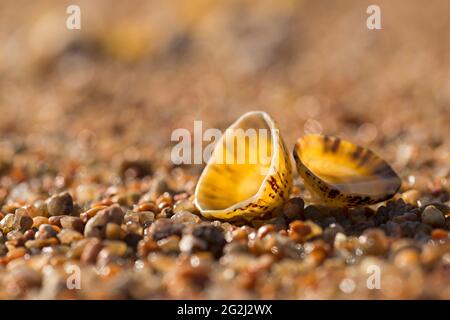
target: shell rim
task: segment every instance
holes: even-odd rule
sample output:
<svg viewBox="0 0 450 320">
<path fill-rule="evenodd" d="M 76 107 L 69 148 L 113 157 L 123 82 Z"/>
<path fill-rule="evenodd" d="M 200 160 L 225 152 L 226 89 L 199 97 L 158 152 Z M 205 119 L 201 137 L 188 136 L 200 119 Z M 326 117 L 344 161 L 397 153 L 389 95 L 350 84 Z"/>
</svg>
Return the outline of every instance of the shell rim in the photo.
<svg viewBox="0 0 450 320">
<path fill-rule="evenodd" d="M 202 172 L 197 182 L 194 194 L 194 205 L 198 208 L 201 213 L 210 217 L 214 217 L 214 213 L 228 212 L 226 211 L 233 212 L 237 209 L 245 207 L 261 195 L 264 191 L 264 187 L 270 176 L 272 176 L 277 169 L 274 165 L 274 161 L 279 154 L 279 148 L 275 147 L 272 155 L 269 172 L 265 176 L 264 180 L 262 181 L 258 190 L 254 195 L 231 206 L 221 209 L 203 209 L 200 205 L 198 199 L 198 195 L 200 187 L 206 175 L 206 169 L 210 164 L 212 157 L 209 160 Z M 276 129 L 276 134 L 271 134 L 272 142 L 274 146 L 278 146 L 280 139 L 279 134 L 280 136 L 279 130 L 276 126 L 274 121 L 269 114 L 263 111 L 249 111 L 241 116 L 230 125 L 227 129 L 233 128 L 245 118 L 256 115 L 258 116 L 262 116 L 263 120 L 268 124 L 271 131 Z M 223 134 L 217 143 L 217 145 L 221 144 L 225 135 Z"/>
</svg>

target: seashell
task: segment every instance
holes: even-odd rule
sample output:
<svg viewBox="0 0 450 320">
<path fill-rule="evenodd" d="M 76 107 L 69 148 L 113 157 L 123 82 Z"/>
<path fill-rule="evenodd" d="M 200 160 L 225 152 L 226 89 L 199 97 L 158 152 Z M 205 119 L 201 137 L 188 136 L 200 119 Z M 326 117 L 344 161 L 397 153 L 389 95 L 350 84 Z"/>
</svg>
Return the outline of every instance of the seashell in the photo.
<svg viewBox="0 0 450 320">
<path fill-rule="evenodd" d="M 265 112 L 255 111 L 244 114 L 227 129 L 215 146 L 211 156 L 199 179 L 195 192 L 195 204 L 202 215 L 208 218 L 213 218 L 225 220 L 234 220 L 241 219 L 250 220 L 255 217 L 259 217 L 279 206 L 288 199 L 292 186 L 292 171 L 290 159 L 278 129 L 272 118 Z M 248 138 L 242 139 L 243 135 Z"/>
<path fill-rule="evenodd" d="M 327 204 L 337 206 L 353 206 L 373 204 L 389 199 L 400 189 L 401 179 L 387 163 L 368 149 L 356 145 L 350 142 L 336 137 L 317 135 L 307 135 L 297 141 L 293 153 L 299 174 L 303 178 L 305 185 L 314 196 Z"/>
</svg>

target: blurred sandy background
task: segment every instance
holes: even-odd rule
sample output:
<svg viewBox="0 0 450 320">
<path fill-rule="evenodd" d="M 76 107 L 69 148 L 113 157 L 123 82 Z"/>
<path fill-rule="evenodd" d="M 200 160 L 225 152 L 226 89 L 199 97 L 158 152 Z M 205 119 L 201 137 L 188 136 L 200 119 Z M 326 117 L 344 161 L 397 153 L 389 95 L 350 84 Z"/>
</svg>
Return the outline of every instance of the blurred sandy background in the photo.
<svg viewBox="0 0 450 320">
<path fill-rule="evenodd" d="M 103 162 L 107 164 L 117 156 L 165 158 L 170 144 L 170 132 L 181 127 L 192 129 L 194 120 L 203 120 L 205 127 L 224 128 L 244 111 L 257 109 L 266 110 L 275 118 L 290 149 L 297 138 L 306 132 L 335 134 L 372 147 L 393 163 L 403 176 L 418 170 L 445 177 L 449 175 L 450 93 L 450 2 L 445 0 L 419 1 L 326 1 L 262 0 L 117 1 L 50 1 L 0 0 L 0 148 L 2 157 L 18 153 L 22 148 L 27 150 L 27 161 L 53 161 L 56 167 L 69 160 L 89 164 Z M 81 31 L 66 29 L 66 6 L 77 3 L 81 8 Z M 381 6 L 382 30 L 368 31 L 366 9 L 371 3 Z"/>
</svg>

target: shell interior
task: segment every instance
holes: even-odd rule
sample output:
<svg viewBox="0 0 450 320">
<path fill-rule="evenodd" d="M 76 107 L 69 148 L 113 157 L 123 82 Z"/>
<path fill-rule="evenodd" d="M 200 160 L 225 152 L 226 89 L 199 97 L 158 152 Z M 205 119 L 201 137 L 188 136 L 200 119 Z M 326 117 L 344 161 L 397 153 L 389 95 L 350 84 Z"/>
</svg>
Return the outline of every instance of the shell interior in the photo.
<svg viewBox="0 0 450 320">
<path fill-rule="evenodd" d="M 243 117 L 226 130 L 211 156 L 209 163 L 202 174 L 202 180 L 196 193 L 198 206 L 204 210 L 224 210 L 253 197 L 257 194 L 271 167 L 275 148 L 270 126 L 262 115 L 256 112 L 253 116 Z"/>
<path fill-rule="evenodd" d="M 316 135 L 310 135 L 304 137 L 297 142 L 294 153 L 300 175 L 304 178 L 306 184 L 314 194 L 318 195 L 327 202 L 333 202 L 352 205 L 375 203 L 391 197 L 398 191 L 401 183 L 400 179 L 387 163 L 368 149 L 356 145 L 350 142 L 335 137 Z"/>
</svg>

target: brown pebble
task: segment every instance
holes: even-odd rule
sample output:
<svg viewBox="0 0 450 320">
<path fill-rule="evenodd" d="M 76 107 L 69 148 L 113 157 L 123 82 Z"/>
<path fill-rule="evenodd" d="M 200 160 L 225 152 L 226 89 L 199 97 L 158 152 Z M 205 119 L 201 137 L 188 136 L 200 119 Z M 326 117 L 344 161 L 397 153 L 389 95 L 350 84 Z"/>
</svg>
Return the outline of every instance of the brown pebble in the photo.
<svg viewBox="0 0 450 320">
<path fill-rule="evenodd" d="M 35 236 L 37 240 L 43 240 L 51 238 L 56 236 L 57 234 L 57 233 L 53 227 L 49 224 L 43 224 L 39 226 L 38 231 Z"/>
<path fill-rule="evenodd" d="M 95 263 L 98 255 L 100 251 L 101 251 L 103 247 L 99 240 L 95 240 L 90 242 L 84 247 L 84 248 L 80 258 L 80 261 L 84 263 Z"/>
<path fill-rule="evenodd" d="M 441 240 L 448 239 L 448 232 L 446 230 L 442 229 L 434 229 L 431 234 L 431 238 L 435 240 Z"/>
<path fill-rule="evenodd" d="M 72 242 L 80 240 L 84 238 L 82 234 L 79 232 L 75 230 L 71 229 L 64 229 L 59 233 L 58 233 L 57 237 L 62 244 L 71 244 Z"/>
<path fill-rule="evenodd" d="M 359 237 L 359 241 L 361 245 L 364 252 L 369 255 L 382 255 L 386 253 L 389 247 L 389 242 L 384 233 L 381 229 L 372 228 L 374 229 L 369 229 L 365 230 L 361 236 Z"/>
<path fill-rule="evenodd" d="M 288 234 L 291 239 L 297 242 L 301 242 L 305 241 L 306 237 L 311 233 L 312 229 L 302 221 L 297 220 L 292 222 L 289 225 Z"/>
<path fill-rule="evenodd" d="M 154 240 L 147 238 L 143 238 L 145 239 L 140 240 L 137 246 L 137 250 L 138 256 L 142 258 L 147 257 L 150 252 L 153 252 L 159 250 L 159 248 L 157 244 Z"/>
<path fill-rule="evenodd" d="M 412 190 L 405 191 L 405 192 L 401 194 L 400 198 L 404 200 L 405 203 L 411 204 L 415 206 L 417 206 L 417 203 L 421 196 L 421 192 L 415 189 L 410 189 Z"/>
<path fill-rule="evenodd" d="M 38 217 L 40 216 L 33 218 L 33 223 L 32 227 L 35 228 L 39 228 L 40 225 L 45 224 L 49 224 L 49 219 L 46 217 Z"/>
<path fill-rule="evenodd" d="M 73 210 L 74 206 L 72 197 L 68 192 L 64 192 L 53 196 L 47 200 L 47 205 L 48 211 L 50 216 L 62 215 L 66 215 L 70 214 Z"/>
<path fill-rule="evenodd" d="M 27 230 L 24 234 L 24 239 L 25 241 L 32 240 L 35 238 L 36 231 L 32 229 Z"/>
<path fill-rule="evenodd" d="M 15 248 L 7 253 L 6 257 L 8 260 L 9 261 L 23 257 L 27 252 L 25 248 L 21 247 L 17 248 Z"/>
<path fill-rule="evenodd" d="M 145 202 L 138 205 L 138 211 L 150 211 L 155 213 L 159 213 L 159 211 L 160 211 L 158 207 L 155 203 L 151 202 Z"/>
<path fill-rule="evenodd" d="M 111 206 L 111 207 L 104 209 L 100 211 L 86 223 L 84 233 L 85 237 L 96 237 L 101 238 L 105 236 L 106 226 L 108 222 L 110 222 L 118 224 L 122 224 L 124 218 L 124 214 L 122 210 L 119 206 Z"/>
<path fill-rule="evenodd" d="M 446 223 L 445 218 L 442 212 L 433 205 L 429 205 L 423 211 L 421 216 L 422 222 L 434 227 L 445 227 Z"/>
<path fill-rule="evenodd" d="M 67 216 L 61 215 L 59 216 L 53 216 L 49 217 L 48 222 L 50 223 L 48 224 L 54 225 L 60 227 L 61 227 L 61 219 Z"/>
<path fill-rule="evenodd" d="M 297 198 L 293 198 L 286 202 L 283 206 L 283 214 L 290 220 L 302 218 L 303 217 L 304 209 L 304 202 L 302 198 L 296 197 Z"/>
<path fill-rule="evenodd" d="M 105 233 L 106 238 L 112 240 L 118 240 L 123 239 L 124 235 L 125 237 L 125 233 L 123 230 L 120 225 L 113 223 L 107 223 Z"/>
<path fill-rule="evenodd" d="M 257 233 L 257 237 L 260 239 L 264 238 L 266 235 L 275 230 L 275 228 L 272 224 L 269 224 L 259 227 Z"/>
<path fill-rule="evenodd" d="M 95 216 L 98 212 L 108 207 L 107 206 L 101 205 L 100 205 L 90 209 L 87 211 L 80 214 L 80 219 L 85 223 L 90 219 Z"/>
<path fill-rule="evenodd" d="M 25 231 L 31 228 L 33 224 L 33 219 L 27 215 L 27 213 L 22 210 L 16 210 L 13 221 L 13 228 L 14 230 Z"/>
<path fill-rule="evenodd" d="M 63 216 L 60 220 L 60 226 L 63 228 L 67 229 L 71 229 L 75 230 L 79 232 L 82 232 L 84 228 L 84 225 L 81 219 L 82 218 L 77 217 L 67 216 Z"/>
</svg>

